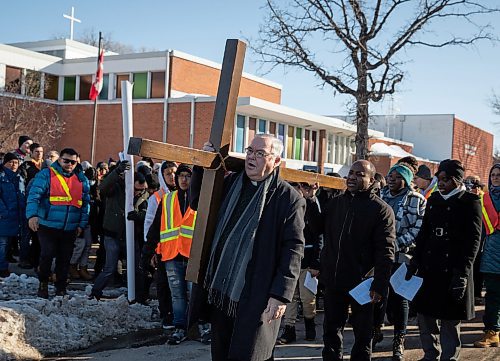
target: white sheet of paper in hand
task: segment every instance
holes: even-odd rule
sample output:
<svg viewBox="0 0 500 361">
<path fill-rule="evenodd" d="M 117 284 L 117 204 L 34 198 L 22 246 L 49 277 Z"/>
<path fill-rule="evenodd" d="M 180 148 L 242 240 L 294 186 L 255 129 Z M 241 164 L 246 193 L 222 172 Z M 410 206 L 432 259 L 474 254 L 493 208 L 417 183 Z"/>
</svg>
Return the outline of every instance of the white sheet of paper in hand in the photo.
<svg viewBox="0 0 500 361">
<path fill-rule="evenodd" d="M 406 281 L 405 278 L 407 271 L 406 263 L 402 263 L 401 265 L 391 277 L 390 279 L 390 283 L 394 291 L 398 294 L 406 299 L 412 301 L 418 291 L 422 285 L 423 281 L 422 277 L 413 276 L 410 280 Z"/>
<path fill-rule="evenodd" d="M 365 305 L 371 301 L 370 292 L 371 285 L 373 281 L 373 277 L 367 279 L 362 282 L 357 286 L 350 291 L 349 290 L 349 294 L 361 305 Z"/>
<path fill-rule="evenodd" d="M 308 289 L 314 294 L 316 295 L 317 291 L 318 284 L 318 280 L 317 277 L 312 277 L 310 272 L 308 271 L 307 271 L 304 283 L 304 286 Z"/>
</svg>

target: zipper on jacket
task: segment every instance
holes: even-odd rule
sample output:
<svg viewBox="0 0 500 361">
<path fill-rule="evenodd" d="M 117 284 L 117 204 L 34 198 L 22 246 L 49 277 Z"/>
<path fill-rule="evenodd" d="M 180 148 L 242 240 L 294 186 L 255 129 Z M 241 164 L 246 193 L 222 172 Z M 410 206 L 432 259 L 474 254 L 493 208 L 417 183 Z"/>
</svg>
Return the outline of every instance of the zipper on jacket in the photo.
<svg viewBox="0 0 500 361">
<path fill-rule="evenodd" d="M 340 256 L 342 240 L 343 234 L 344 232 L 347 219 L 351 210 L 352 202 L 353 202 L 354 196 L 353 196 L 349 202 L 349 203 L 345 218 L 343 222 L 341 232 L 338 241 L 338 250 L 336 259 L 335 263 L 334 274 L 334 286 L 336 283 L 337 273 L 338 269 L 338 265 Z M 352 225 L 352 221 L 351 219 L 351 223 Z"/>
</svg>

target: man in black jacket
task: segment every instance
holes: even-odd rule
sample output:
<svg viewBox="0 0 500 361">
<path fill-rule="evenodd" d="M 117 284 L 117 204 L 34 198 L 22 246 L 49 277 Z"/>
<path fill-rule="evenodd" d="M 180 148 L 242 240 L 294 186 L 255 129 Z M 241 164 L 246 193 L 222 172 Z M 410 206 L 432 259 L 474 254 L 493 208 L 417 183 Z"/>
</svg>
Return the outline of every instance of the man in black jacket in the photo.
<svg viewBox="0 0 500 361">
<path fill-rule="evenodd" d="M 347 179 L 347 191 L 342 195 L 334 198 L 330 201 L 324 214 L 325 225 L 324 232 L 325 242 L 321 258 L 320 276 L 325 285 L 325 304 L 323 361 L 341 360 L 343 352 L 343 332 L 348 316 L 348 309 L 350 304 L 352 313 L 350 320 L 354 330 L 355 340 L 351 353 L 351 360 L 371 360 L 371 350 L 373 315 L 373 304 L 379 302 L 386 295 L 394 256 L 395 226 L 394 213 L 390 207 L 371 191 L 374 182 L 375 168 L 369 161 L 361 160 L 352 164 Z M 349 291 L 373 273 L 374 278 L 370 291 L 371 303 L 360 305 L 349 295 Z"/>
</svg>

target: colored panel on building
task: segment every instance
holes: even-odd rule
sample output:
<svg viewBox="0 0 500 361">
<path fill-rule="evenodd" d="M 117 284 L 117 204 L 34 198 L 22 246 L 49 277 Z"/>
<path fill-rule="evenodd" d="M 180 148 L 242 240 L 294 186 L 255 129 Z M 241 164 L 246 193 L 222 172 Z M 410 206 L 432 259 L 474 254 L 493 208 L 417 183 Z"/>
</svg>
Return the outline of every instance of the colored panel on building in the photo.
<svg viewBox="0 0 500 361">
<path fill-rule="evenodd" d="M 256 118 L 249 117 L 248 128 L 248 140 L 250 143 L 255 136 L 256 132 Z"/>
<path fill-rule="evenodd" d="M 269 133 L 275 135 L 276 135 L 276 123 L 274 122 L 270 122 L 269 125 Z"/>
<path fill-rule="evenodd" d="M 99 99 L 102 100 L 106 100 L 108 99 L 109 87 L 109 74 L 105 74 L 103 77 L 103 86 L 101 91 L 99 95 Z"/>
<path fill-rule="evenodd" d="M 285 125 L 283 124 L 279 124 L 278 129 L 278 140 L 279 138 L 284 145 L 285 145 Z M 285 149 L 284 151 L 283 149 L 282 156 L 284 156 Z"/>
<path fill-rule="evenodd" d="M 133 99 L 143 99 L 147 98 L 147 73 L 134 73 L 133 76 L 133 80 L 134 84 L 133 89 Z"/>
<path fill-rule="evenodd" d="M 5 91 L 8 92 L 12 93 L 21 94 L 21 77 L 22 73 L 20 68 L 10 67 L 11 66 L 6 66 L 5 85 Z"/>
<path fill-rule="evenodd" d="M 164 98 L 165 96 L 165 72 L 152 72 L 151 75 L 151 88 L 150 90 L 151 98 Z"/>
<path fill-rule="evenodd" d="M 80 100 L 89 100 L 90 88 L 91 90 L 92 82 L 92 76 L 90 75 L 84 75 L 80 76 L 79 97 Z"/>
<path fill-rule="evenodd" d="M 311 154 L 310 157 L 310 161 L 318 161 L 316 160 L 317 146 L 317 131 L 312 131 L 311 138 L 311 143 L 310 150 Z"/>
<path fill-rule="evenodd" d="M 50 74 L 44 74 L 44 98 L 46 99 L 57 100 L 58 98 L 58 77 Z"/>
<path fill-rule="evenodd" d="M 244 151 L 244 146 L 245 126 L 245 117 L 242 115 L 237 115 L 236 128 L 235 152 L 243 153 Z"/>
<path fill-rule="evenodd" d="M 299 160 L 301 159 L 302 139 L 302 128 L 298 128 L 296 129 L 295 138 L 295 147 L 294 145 L 295 150 L 294 155 L 294 159 Z"/>
<path fill-rule="evenodd" d="M 259 119 L 258 128 L 258 133 L 262 134 L 266 133 L 266 120 L 262 119 Z"/>
<path fill-rule="evenodd" d="M 129 74 L 120 74 L 116 76 L 116 98 L 121 98 L 121 85 L 122 81 L 128 81 L 129 79 Z"/>
<path fill-rule="evenodd" d="M 305 161 L 309 161 L 310 159 L 310 139 L 309 141 L 310 135 L 310 131 L 306 129 L 304 132 L 304 159 Z"/>
<path fill-rule="evenodd" d="M 294 127 L 292 126 L 288 126 L 287 143 L 287 154 L 286 158 L 291 159 L 293 159 L 293 154 L 294 134 Z"/>
<path fill-rule="evenodd" d="M 74 77 L 64 77 L 64 95 L 63 100 L 75 100 L 76 90 L 76 76 L 72 76 Z"/>
</svg>

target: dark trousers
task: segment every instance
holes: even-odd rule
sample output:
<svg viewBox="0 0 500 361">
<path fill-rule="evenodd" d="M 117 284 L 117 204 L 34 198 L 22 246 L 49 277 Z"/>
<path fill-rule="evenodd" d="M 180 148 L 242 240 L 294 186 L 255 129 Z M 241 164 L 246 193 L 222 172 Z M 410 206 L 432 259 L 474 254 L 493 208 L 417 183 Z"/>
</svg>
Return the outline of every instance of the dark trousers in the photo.
<svg viewBox="0 0 500 361">
<path fill-rule="evenodd" d="M 492 274 L 486 273 L 483 274 L 486 288 L 485 305 L 485 312 L 483 317 L 483 321 L 485 326 L 485 330 L 500 331 L 500 274 Z"/>
<path fill-rule="evenodd" d="M 461 320 L 441 320 L 418 313 L 418 320 L 421 344 L 424 352 L 424 360 L 447 360 L 454 361 L 458 360 L 461 348 L 460 332 Z"/>
<path fill-rule="evenodd" d="M 324 344 L 322 355 L 324 361 L 333 361 L 342 360 L 343 352 L 343 336 L 344 328 L 348 318 L 348 309 L 350 304 L 352 313 L 350 320 L 354 330 L 355 341 L 351 353 L 351 360 L 355 361 L 362 360 L 371 360 L 371 347 L 374 309 L 373 304 L 360 305 L 348 295 L 348 290 L 327 289 L 325 290 L 324 321 L 324 332 L 323 336 Z"/>
<path fill-rule="evenodd" d="M 405 335 L 407 331 L 408 318 L 409 312 L 409 301 L 404 298 L 396 293 L 390 288 L 388 297 L 387 302 L 387 312 L 390 316 L 388 317 L 393 321 L 394 329 L 394 335 Z"/>
<path fill-rule="evenodd" d="M 52 260 L 55 256 L 56 261 L 55 266 L 56 281 L 55 284 L 56 290 L 61 291 L 65 291 L 66 289 L 67 275 L 76 237 L 76 231 L 65 231 L 43 226 L 39 226 L 38 235 L 41 249 L 40 254 L 39 271 L 38 275 L 40 282 L 47 282 L 51 273 Z"/>
<path fill-rule="evenodd" d="M 211 351 L 212 361 L 239 361 L 234 359 L 229 359 L 229 352 L 234 326 L 235 319 L 229 317 L 223 312 L 212 306 L 211 315 Z M 271 356 L 267 361 L 273 361 L 275 357 Z"/>
<path fill-rule="evenodd" d="M 34 232 L 30 230 L 31 240 L 30 256 L 29 258 L 32 265 L 36 272 L 39 262 L 41 249 L 40 251 L 40 243 L 38 235 L 38 232 Z"/>
<path fill-rule="evenodd" d="M 164 320 L 172 321 L 173 314 L 171 294 L 170 290 L 164 262 L 158 262 L 157 269 L 154 276 L 156 283 L 157 295 L 159 306 L 160 317 Z"/>
</svg>

